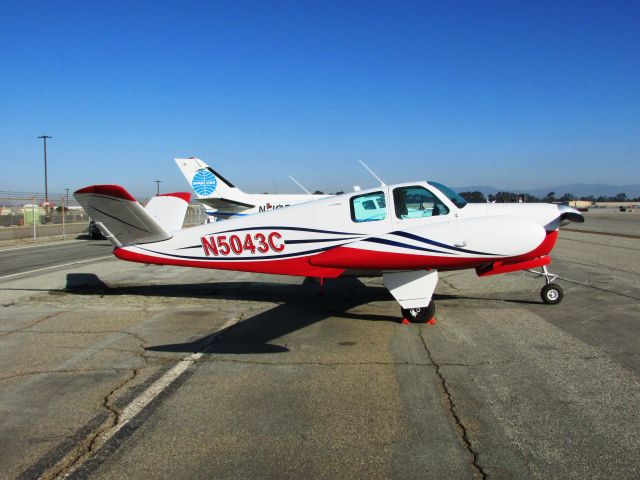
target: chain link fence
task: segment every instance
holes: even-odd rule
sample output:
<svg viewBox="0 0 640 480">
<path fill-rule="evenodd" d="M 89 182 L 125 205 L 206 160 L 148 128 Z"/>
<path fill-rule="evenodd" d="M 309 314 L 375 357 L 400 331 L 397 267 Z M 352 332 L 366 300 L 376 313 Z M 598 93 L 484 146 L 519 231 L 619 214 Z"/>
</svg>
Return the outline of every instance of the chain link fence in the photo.
<svg viewBox="0 0 640 480">
<path fill-rule="evenodd" d="M 56 196 L 50 195 L 47 202 L 43 195 L 24 192 L 0 192 L 0 241 L 5 240 L 31 239 L 35 242 L 42 237 L 59 237 L 63 239 L 80 235 L 87 233 L 89 223 L 91 219 L 73 197 L 65 194 Z M 207 217 L 203 204 L 190 204 L 187 210 L 182 228 L 200 225 L 207 222 Z M 145 200 L 141 205 L 147 205 Z"/>
</svg>

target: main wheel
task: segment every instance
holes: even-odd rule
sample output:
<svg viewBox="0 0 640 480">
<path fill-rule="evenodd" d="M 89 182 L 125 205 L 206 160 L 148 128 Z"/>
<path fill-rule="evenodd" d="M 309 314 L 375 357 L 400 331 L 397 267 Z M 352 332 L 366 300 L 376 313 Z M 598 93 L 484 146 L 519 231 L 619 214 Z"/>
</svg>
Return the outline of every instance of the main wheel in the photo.
<svg viewBox="0 0 640 480">
<path fill-rule="evenodd" d="M 560 303 L 563 298 L 563 289 L 558 285 L 554 283 L 550 283 L 541 288 L 541 297 L 544 303 L 548 304 L 553 305 Z"/>
<path fill-rule="evenodd" d="M 432 300 L 427 307 L 411 309 L 407 309 L 401 308 L 401 312 L 403 316 L 403 318 L 408 320 L 412 323 L 424 323 L 434 318 L 435 314 L 435 304 Z"/>
</svg>

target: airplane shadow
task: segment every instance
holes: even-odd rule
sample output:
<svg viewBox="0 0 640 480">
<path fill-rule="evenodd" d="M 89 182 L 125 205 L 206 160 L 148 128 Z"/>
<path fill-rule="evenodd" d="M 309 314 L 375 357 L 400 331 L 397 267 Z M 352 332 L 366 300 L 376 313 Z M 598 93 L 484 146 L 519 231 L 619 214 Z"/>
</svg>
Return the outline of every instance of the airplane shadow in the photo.
<svg viewBox="0 0 640 480">
<path fill-rule="evenodd" d="M 146 347 L 148 351 L 161 352 L 247 354 L 278 353 L 290 351 L 285 345 L 273 344 L 274 340 L 330 317 L 348 318 L 356 320 L 397 322 L 400 317 L 377 314 L 362 314 L 348 312 L 355 307 L 375 301 L 388 301 L 394 299 L 384 287 L 365 286 L 358 278 L 342 278 L 329 280 L 322 289 L 314 279 L 306 278 L 301 285 L 258 282 L 228 282 L 110 287 L 94 274 L 84 273 L 67 274 L 66 292 L 78 295 L 96 295 L 105 296 L 134 295 L 179 298 L 218 299 L 278 303 L 275 307 L 246 319 L 222 331 L 218 331 L 191 342 Z"/>
<path fill-rule="evenodd" d="M 358 278 L 341 278 L 329 280 L 322 289 L 315 279 L 307 278 L 300 284 L 285 284 L 261 282 L 223 282 L 182 284 L 138 285 L 111 287 L 104 283 L 97 275 L 89 273 L 67 274 L 66 292 L 71 294 L 109 296 L 132 295 L 176 298 L 219 299 L 278 303 L 275 307 L 246 319 L 222 331 L 217 331 L 191 342 L 161 345 L 147 347 L 147 351 L 180 353 L 267 354 L 280 353 L 289 351 L 286 345 L 279 345 L 273 341 L 330 317 L 367 321 L 383 321 L 396 323 L 400 320 L 399 307 L 397 316 L 369 313 L 357 313 L 349 311 L 355 307 L 376 301 L 393 301 L 393 297 L 384 287 L 364 285 Z M 433 300 L 440 301 L 463 299 L 493 300 L 489 298 L 469 297 L 446 294 L 435 294 Z M 517 303 L 541 303 L 524 300 L 505 300 Z"/>
</svg>

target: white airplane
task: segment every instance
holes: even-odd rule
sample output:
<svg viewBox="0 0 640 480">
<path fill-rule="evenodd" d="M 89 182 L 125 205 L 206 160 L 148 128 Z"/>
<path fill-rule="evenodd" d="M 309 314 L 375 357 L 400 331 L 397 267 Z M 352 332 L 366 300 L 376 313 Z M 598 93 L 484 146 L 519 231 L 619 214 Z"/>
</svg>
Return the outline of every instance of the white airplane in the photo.
<svg viewBox="0 0 640 480">
<path fill-rule="evenodd" d="M 565 205 L 545 204 L 469 204 L 455 192 L 439 183 L 419 181 L 359 191 L 256 214 L 181 230 L 164 228 L 163 219 L 149 215 L 122 186 L 96 185 L 77 190 L 74 195 L 114 246 L 114 255 L 124 260 L 149 264 L 169 265 L 324 278 L 347 276 L 382 276 L 386 287 L 400 305 L 404 321 L 418 322 L 431 321 L 435 311 L 432 296 L 438 280 L 438 271 L 472 269 L 482 276 L 539 268 L 547 283 L 541 290 L 542 301 L 557 305 L 563 298 L 562 288 L 553 281 L 558 277 L 547 270 L 560 226 L 570 222 L 583 222 L 585 218 L 576 210 Z M 171 194 L 164 200 L 178 205 L 186 203 L 180 194 Z"/>
<path fill-rule="evenodd" d="M 195 192 L 197 200 L 203 204 L 208 217 L 214 217 L 218 219 L 226 219 L 232 217 L 247 215 L 277 209 L 326 197 L 328 195 L 294 194 L 252 194 L 243 192 L 228 181 L 212 168 L 200 159 L 199 158 L 174 159 L 177 165 Z"/>
</svg>

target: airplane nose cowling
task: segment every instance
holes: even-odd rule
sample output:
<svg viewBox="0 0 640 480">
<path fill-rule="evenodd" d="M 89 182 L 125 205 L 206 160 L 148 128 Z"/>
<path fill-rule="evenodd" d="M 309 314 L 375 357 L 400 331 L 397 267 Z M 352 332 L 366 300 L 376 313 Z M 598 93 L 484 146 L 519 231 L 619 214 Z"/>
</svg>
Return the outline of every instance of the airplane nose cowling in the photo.
<svg viewBox="0 0 640 480">
<path fill-rule="evenodd" d="M 467 242 L 467 249 L 499 256 L 518 256 L 532 251 L 542 243 L 546 236 L 546 231 L 539 223 L 528 218 L 505 216 L 494 216 L 490 217 L 471 219 L 461 222 L 462 231 Z"/>
</svg>

